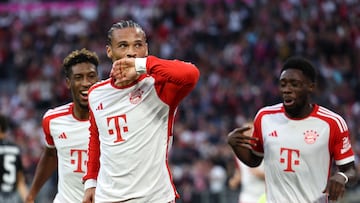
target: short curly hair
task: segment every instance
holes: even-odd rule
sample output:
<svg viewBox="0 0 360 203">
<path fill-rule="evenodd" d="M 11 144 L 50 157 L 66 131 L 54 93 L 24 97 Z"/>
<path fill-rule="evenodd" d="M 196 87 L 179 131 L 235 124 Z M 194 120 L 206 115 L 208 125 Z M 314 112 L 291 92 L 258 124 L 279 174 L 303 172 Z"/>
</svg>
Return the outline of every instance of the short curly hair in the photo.
<svg viewBox="0 0 360 203">
<path fill-rule="evenodd" d="M 300 56 L 292 56 L 287 59 L 283 65 L 283 67 L 280 72 L 281 73 L 286 70 L 289 69 L 296 69 L 302 71 L 303 74 L 312 82 L 316 82 L 317 74 L 316 70 L 312 63 L 308 60 Z"/>
<path fill-rule="evenodd" d="M 85 62 L 88 62 L 95 65 L 97 71 L 97 68 L 99 64 L 99 58 L 97 54 L 88 50 L 85 48 L 84 48 L 80 50 L 75 50 L 73 51 L 68 55 L 64 58 L 63 63 L 64 72 L 66 77 L 69 78 L 72 73 L 72 67 L 77 64 Z"/>
</svg>

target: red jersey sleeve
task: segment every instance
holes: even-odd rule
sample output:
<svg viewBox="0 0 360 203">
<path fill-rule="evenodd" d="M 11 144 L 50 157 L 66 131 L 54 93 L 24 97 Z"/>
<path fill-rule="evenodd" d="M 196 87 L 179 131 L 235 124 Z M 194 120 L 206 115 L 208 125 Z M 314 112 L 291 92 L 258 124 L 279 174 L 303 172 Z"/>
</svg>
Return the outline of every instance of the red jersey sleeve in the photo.
<svg viewBox="0 0 360 203">
<path fill-rule="evenodd" d="M 177 106 L 183 98 L 187 96 L 193 89 L 195 87 L 200 76 L 200 73 L 197 67 L 191 63 L 181 61 L 177 60 L 167 60 L 158 58 L 154 56 L 148 56 L 146 65 L 148 74 L 155 78 L 155 86 L 158 94 L 161 99 L 166 103 L 171 106 Z"/>
<path fill-rule="evenodd" d="M 328 123 L 329 128 L 330 132 L 329 141 L 329 150 L 330 154 L 334 159 L 337 165 L 343 165 L 349 163 L 355 159 L 351 144 L 350 136 L 348 127 L 345 120 L 339 115 L 329 110 L 322 107 L 319 107 L 317 111 L 315 116 L 318 117 Z"/>
<path fill-rule="evenodd" d="M 100 163 L 99 159 L 100 157 L 100 146 L 99 135 L 97 127 L 92 111 L 90 109 L 89 117 L 90 125 L 90 129 L 89 127 L 90 134 L 88 150 L 88 154 L 87 171 L 84 177 L 83 176 L 83 181 L 85 181 L 89 179 L 97 179 Z"/>
<path fill-rule="evenodd" d="M 44 117 L 42 121 L 42 126 L 45 137 L 45 140 L 48 146 L 54 146 L 54 141 L 52 135 L 51 137 L 50 128 L 50 117 Z"/>
<path fill-rule="evenodd" d="M 343 121 L 341 126 L 334 122 L 330 123 L 331 134 L 330 135 L 330 153 L 332 154 L 337 165 L 342 165 L 354 160 L 354 153 L 352 149 L 351 143 L 350 136 L 346 123 Z M 343 129 L 347 129 L 344 131 L 339 127 L 343 127 Z"/>
<path fill-rule="evenodd" d="M 257 152 L 262 153 L 264 152 L 263 147 L 263 140 L 261 126 L 261 119 L 263 115 L 263 114 L 259 112 L 255 117 L 254 119 L 253 134 L 252 136 L 258 138 L 258 140 L 256 141 L 256 145 L 257 146 L 253 147 L 253 150 Z"/>
</svg>

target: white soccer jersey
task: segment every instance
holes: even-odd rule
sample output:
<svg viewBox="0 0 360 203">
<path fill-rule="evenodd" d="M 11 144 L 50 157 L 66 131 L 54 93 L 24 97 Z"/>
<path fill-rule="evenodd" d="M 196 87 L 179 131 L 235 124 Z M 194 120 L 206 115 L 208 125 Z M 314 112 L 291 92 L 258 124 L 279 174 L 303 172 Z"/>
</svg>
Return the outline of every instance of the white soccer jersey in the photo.
<svg viewBox="0 0 360 203">
<path fill-rule="evenodd" d="M 193 89 L 198 78 L 198 70 L 191 64 L 178 61 L 163 60 L 149 55 L 146 66 L 148 74 L 144 74 L 134 83 L 122 88 L 115 87 L 111 78 L 95 85 L 89 90 L 89 98 L 91 133 L 89 153 L 88 172 L 84 179 L 97 179 L 97 183 L 95 195 L 95 202 L 129 202 L 166 203 L 174 200 L 177 195 L 167 161 L 169 144 L 171 138 L 173 122 L 177 106 L 181 100 Z"/>
<path fill-rule="evenodd" d="M 259 177 L 258 177 L 251 171 L 252 169 L 237 158 L 236 157 L 237 166 L 239 167 L 238 170 L 240 170 L 241 176 L 241 190 L 239 194 L 239 203 L 257 203 L 262 195 L 264 195 L 265 191 L 265 181 Z M 264 170 L 263 163 L 264 162 L 262 162 L 258 170 Z"/>
<path fill-rule="evenodd" d="M 270 107 L 266 107 L 260 110 L 255 118 L 254 125 L 254 132 L 253 136 L 260 138 L 254 153 L 264 154 L 264 163 L 267 198 L 267 203 L 327 203 L 327 197 L 323 192 L 326 186 L 331 171 L 332 159 L 338 165 L 342 165 L 354 161 L 354 154 L 351 147 L 348 128 L 343 118 L 337 114 L 321 106 L 315 105 L 313 112 L 307 118 L 295 120 L 285 116 L 283 104 L 279 104 Z"/>
<path fill-rule="evenodd" d="M 73 112 L 73 103 L 71 103 L 52 109 L 48 110 L 43 117 L 43 127 L 47 146 L 53 148 L 57 148 L 58 164 L 58 190 L 54 202 L 70 203 L 77 202 L 81 202 L 84 194 L 84 190 L 82 182 L 82 178 L 85 173 L 87 157 L 87 151 L 89 140 L 89 128 L 90 124 L 88 120 L 79 120 L 74 117 Z"/>
</svg>

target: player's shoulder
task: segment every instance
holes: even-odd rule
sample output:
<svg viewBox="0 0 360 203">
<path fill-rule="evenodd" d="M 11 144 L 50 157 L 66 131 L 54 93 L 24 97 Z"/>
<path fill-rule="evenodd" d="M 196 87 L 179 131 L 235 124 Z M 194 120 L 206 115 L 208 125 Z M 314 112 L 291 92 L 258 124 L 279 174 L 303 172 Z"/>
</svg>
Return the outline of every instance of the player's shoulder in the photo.
<svg viewBox="0 0 360 203">
<path fill-rule="evenodd" d="M 347 125 L 345 120 L 342 116 L 335 112 L 323 106 L 317 105 L 316 104 L 317 109 L 315 113 L 315 116 L 335 125 L 339 126 L 340 130 L 341 129 L 347 130 Z"/>
<path fill-rule="evenodd" d="M 338 119 L 343 120 L 343 117 L 337 113 L 323 106 L 317 105 L 316 104 L 317 108 L 316 113 L 317 115 L 326 117 L 332 119 L 336 119 L 334 120 Z"/>
<path fill-rule="evenodd" d="M 20 147 L 13 141 L 6 139 L 1 139 L 0 142 L 0 147 L 6 147 L 8 149 L 15 150 L 16 152 L 20 151 Z"/>
<path fill-rule="evenodd" d="M 58 106 L 54 108 L 48 109 L 45 113 L 43 117 L 43 119 L 53 118 L 56 117 L 60 117 L 60 116 L 72 114 L 73 102 L 72 102 L 59 106 Z"/>
<path fill-rule="evenodd" d="M 10 145 L 13 146 L 11 145 L 16 145 L 14 142 L 7 139 L 0 139 L 0 144 L 3 145 Z"/>
<path fill-rule="evenodd" d="M 262 109 L 261 107 L 257 113 L 258 115 L 269 114 L 274 113 L 283 112 L 283 105 L 282 103 L 278 103 L 278 104 L 271 105 L 262 107 Z"/>
<path fill-rule="evenodd" d="M 92 85 L 89 90 L 89 93 L 95 90 L 96 89 L 103 87 L 107 85 L 110 85 L 112 80 L 110 79 L 112 78 L 107 78 L 109 79 L 102 80 Z"/>
<path fill-rule="evenodd" d="M 254 119 L 256 122 L 260 120 L 258 119 L 262 119 L 263 116 L 268 115 L 281 114 L 285 113 L 284 112 L 283 104 L 282 103 L 278 103 L 273 105 L 265 106 L 259 109 L 255 116 L 255 119 Z"/>
</svg>

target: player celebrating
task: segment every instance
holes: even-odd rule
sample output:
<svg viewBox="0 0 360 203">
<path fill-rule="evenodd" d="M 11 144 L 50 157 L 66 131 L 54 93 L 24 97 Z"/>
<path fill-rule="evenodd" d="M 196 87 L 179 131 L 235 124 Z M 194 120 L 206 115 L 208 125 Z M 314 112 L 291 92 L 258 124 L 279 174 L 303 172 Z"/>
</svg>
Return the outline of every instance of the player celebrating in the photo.
<svg viewBox="0 0 360 203">
<path fill-rule="evenodd" d="M 239 159 L 250 167 L 258 166 L 264 159 L 264 164 L 266 188 L 266 201 L 272 203 L 325 203 L 329 200 L 338 200 L 344 193 L 346 185 L 353 185 L 357 180 L 357 175 L 354 163 L 354 154 L 352 149 L 347 125 L 342 117 L 326 108 L 310 102 L 311 94 L 315 91 L 316 72 L 312 64 L 305 59 L 298 57 L 291 57 L 285 63 L 281 71 L 279 88 L 283 101 L 283 103 L 263 108 L 255 115 L 253 137 L 248 137 L 243 133 L 250 128 L 238 128 L 229 133 L 228 142 Z M 331 167 L 333 159 L 340 170 L 331 176 Z"/>
<path fill-rule="evenodd" d="M 91 122 L 90 133 L 88 171 L 84 178 L 86 191 L 83 202 L 153 202 L 162 203 L 175 202 L 175 197 L 178 195 L 174 186 L 167 160 L 169 147 L 171 143 L 174 119 L 177 108 L 180 102 L 195 86 L 199 77 L 199 71 L 193 64 L 175 60 L 168 60 L 160 59 L 154 56 L 148 56 L 148 48 L 145 33 L 139 25 L 132 21 L 121 21 L 113 25 L 108 32 L 107 56 L 114 62 L 110 78 L 93 86 L 89 92 L 90 122 Z"/>
<path fill-rule="evenodd" d="M 88 88 L 98 81 L 97 67 L 99 63 L 98 55 L 86 49 L 82 49 L 71 52 L 64 60 L 63 63 L 66 79 L 66 85 L 71 90 L 73 102 L 48 110 L 43 117 L 42 127 L 45 135 L 46 145 L 47 145 L 42 154 L 35 173 L 34 179 L 27 198 L 28 203 L 33 202 L 40 189 L 58 167 L 58 190 L 53 203 L 77 202 L 81 202 L 84 194 L 82 179 L 86 169 L 87 154 L 87 150 L 89 139 L 89 134 L 88 129 L 90 125 L 89 121 L 88 96 Z"/>
</svg>

